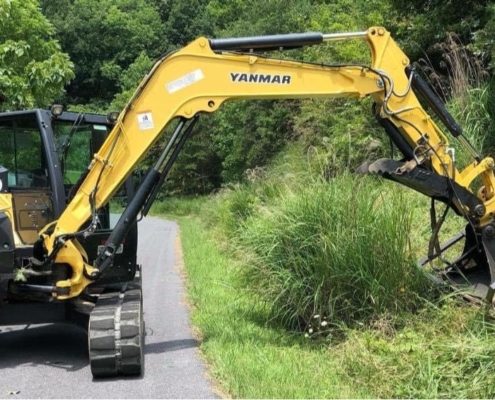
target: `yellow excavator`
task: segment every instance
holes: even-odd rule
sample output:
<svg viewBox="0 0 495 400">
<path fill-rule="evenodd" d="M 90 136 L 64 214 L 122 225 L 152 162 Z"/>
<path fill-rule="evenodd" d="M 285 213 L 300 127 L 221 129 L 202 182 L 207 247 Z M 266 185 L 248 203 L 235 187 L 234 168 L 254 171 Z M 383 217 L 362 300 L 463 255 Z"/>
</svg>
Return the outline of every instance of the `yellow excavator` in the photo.
<svg viewBox="0 0 495 400">
<path fill-rule="evenodd" d="M 371 27 L 367 31 L 346 33 L 306 33 L 219 39 L 200 38 L 159 60 L 142 82 L 122 112 L 105 118 L 96 115 L 67 113 L 55 106 L 51 111 L 35 110 L 27 117 L 27 112 L 0 114 L 0 132 L 11 132 L 13 145 L 2 152 L 0 175 L 0 301 L 22 307 L 28 302 L 70 306 L 71 314 L 87 317 L 91 369 L 94 377 L 141 374 L 143 364 L 143 322 L 140 268 L 136 264 L 136 219 L 147 214 L 156 195 L 200 115 L 217 111 L 226 100 L 329 97 L 373 98 L 373 113 L 401 155 L 400 160 L 380 159 L 369 165 L 368 171 L 407 186 L 444 204 L 466 220 L 466 229 L 443 246 L 438 244 L 438 232 L 443 221 L 432 213 L 434 233 L 428 254 L 422 265 L 441 259 L 447 264 L 438 274 L 444 282 L 469 287 L 473 295 L 492 303 L 495 288 L 495 195 L 494 159 L 482 158 L 464 136 L 462 130 L 433 91 L 414 69 L 407 57 L 384 27 Z M 370 65 L 313 63 L 267 57 L 267 53 L 343 40 L 362 40 L 369 46 Z M 150 148 L 172 123 L 173 132 L 163 151 L 134 193 L 129 183 L 132 172 Z M 88 132 L 88 147 L 98 149 L 80 178 L 71 182 L 77 157 L 72 160 L 67 153 L 68 143 L 77 139 L 81 129 Z M 112 230 L 108 223 L 108 203 L 125 185 L 130 200 Z M 449 137 L 454 138 L 473 161 L 462 169 L 458 169 Z M 447 262 L 441 254 L 462 240 L 465 248 L 455 261 Z M 64 135 L 48 134 L 57 126 L 65 126 Z M 38 142 L 29 144 L 28 129 Z M 37 156 L 44 168 L 32 164 Z M 30 168 L 21 165 L 23 157 Z M 65 184 L 55 185 L 61 178 Z"/>
</svg>

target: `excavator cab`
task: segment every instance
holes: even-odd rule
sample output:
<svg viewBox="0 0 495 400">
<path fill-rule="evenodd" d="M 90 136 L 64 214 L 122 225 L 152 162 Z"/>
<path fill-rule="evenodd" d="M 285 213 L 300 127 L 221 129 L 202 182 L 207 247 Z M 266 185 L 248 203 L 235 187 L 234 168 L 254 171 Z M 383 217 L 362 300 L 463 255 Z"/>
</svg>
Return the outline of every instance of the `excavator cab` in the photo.
<svg viewBox="0 0 495 400">
<path fill-rule="evenodd" d="M 0 218 L 0 302 L 11 300 L 43 300 L 38 293 L 31 294 L 30 286 L 14 279 L 17 273 L 30 264 L 40 229 L 58 218 L 77 189 L 79 181 L 84 178 L 93 155 L 98 151 L 113 126 L 106 116 L 94 114 L 67 112 L 51 108 L 52 110 L 36 109 L 32 110 L 0 113 Z M 136 271 L 137 224 L 134 224 L 119 254 L 119 261 L 102 282 L 125 282 L 133 279 Z M 115 216 L 110 209 L 117 203 L 113 202 L 98 210 L 98 228 L 95 233 L 81 243 L 89 258 L 95 257 L 111 231 L 113 221 Z M 125 201 L 133 192 L 132 183 L 130 179 L 116 197 L 116 201 Z M 36 277 L 37 289 L 47 284 L 49 277 Z M 46 293 L 46 300 L 51 301 L 51 293 Z"/>
<path fill-rule="evenodd" d="M 39 229 L 49 222 L 61 211 L 65 197 L 61 188 L 56 187 L 59 179 L 57 166 L 53 161 L 54 153 L 49 151 L 50 147 L 46 145 L 47 136 L 44 129 L 40 129 L 39 117 L 37 112 L 21 112 L 17 113 L 6 113 L 0 117 L 0 139 L 2 143 L 0 150 L 0 165 L 3 169 L 1 180 L 2 196 L 11 200 L 13 216 L 13 222 L 15 229 L 14 235 L 19 245 L 32 245 L 37 239 Z"/>
</svg>

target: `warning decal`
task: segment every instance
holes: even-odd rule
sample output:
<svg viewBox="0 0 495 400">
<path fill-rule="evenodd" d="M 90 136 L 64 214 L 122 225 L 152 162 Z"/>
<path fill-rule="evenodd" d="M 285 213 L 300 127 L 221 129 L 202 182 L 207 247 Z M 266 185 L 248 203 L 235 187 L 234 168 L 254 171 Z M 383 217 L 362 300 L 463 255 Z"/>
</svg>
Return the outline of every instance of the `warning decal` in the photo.
<svg viewBox="0 0 495 400">
<path fill-rule="evenodd" d="M 152 129 L 154 126 L 153 122 L 152 113 L 150 112 L 146 112 L 138 114 L 137 119 L 138 117 L 138 125 L 140 130 L 145 130 Z"/>
<path fill-rule="evenodd" d="M 166 88 L 169 93 L 172 94 L 199 81 L 203 79 L 204 77 L 203 71 L 200 69 L 198 69 L 184 75 L 177 79 L 166 84 Z"/>
</svg>

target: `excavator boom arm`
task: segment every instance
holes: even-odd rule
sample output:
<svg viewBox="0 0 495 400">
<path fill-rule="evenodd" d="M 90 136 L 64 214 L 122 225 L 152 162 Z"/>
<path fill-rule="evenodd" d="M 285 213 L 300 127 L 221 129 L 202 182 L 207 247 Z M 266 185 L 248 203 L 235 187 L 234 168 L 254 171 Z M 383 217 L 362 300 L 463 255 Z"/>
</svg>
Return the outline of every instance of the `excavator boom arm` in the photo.
<svg viewBox="0 0 495 400">
<path fill-rule="evenodd" d="M 494 180 L 490 165 L 494 160 L 488 159 L 475 162 L 464 171 L 456 171 L 450 151 L 447 138 L 422 107 L 412 88 L 414 77 L 406 72 L 409 60 L 384 28 L 374 27 L 365 32 L 330 34 L 310 33 L 234 39 L 213 39 L 199 38 L 184 48 L 160 60 L 144 79 L 118 119 L 114 128 L 88 168 L 85 178 L 71 201 L 56 223 L 42 232 L 45 250 L 52 262 L 69 264 L 73 272 L 71 279 L 57 282 L 58 291 L 55 295 L 60 299 L 77 296 L 83 289 L 97 278 L 102 269 L 111 262 L 112 246 L 123 236 L 125 220 L 135 218 L 160 179 L 162 164 L 158 162 L 154 171 L 144 182 L 141 194 L 123 215 L 120 226 L 105 250 L 94 263 L 87 260 L 77 238 L 83 225 L 94 215 L 94 211 L 107 203 L 173 119 L 179 119 L 177 136 L 188 120 L 203 112 L 214 112 L 228 99 L 269 99 L 327 97 L 342 97 L 361 98 L 370 95 L 377 105 L 377 113 L 389 134 L 395 137 L 396 144 L 408 157 L 410 164 L 402 167 L 406 175 L 419 164 L 426 163 L 435 176 L 451 179 L 459 186 L 458 191 L 466 191 L 465 196 L 470 198 L 469 184 L 481 174 L 488 193 L 493 193 Z M 349 39 L 364 39 L 370 47 L 371 62 L 370 66 L 352 65 L 326 65 L 268 58 L 246 51 L 301 47 L 328 41 Z M 481 217 L 487 214 L 486 209 L 495 207 L 488 198 L 478 201 L 474 198 L 472 207 L 458 196 L 456 205 L 463 212 L 470 213 L 472 208 L 484 202 Z"/>
</svg>

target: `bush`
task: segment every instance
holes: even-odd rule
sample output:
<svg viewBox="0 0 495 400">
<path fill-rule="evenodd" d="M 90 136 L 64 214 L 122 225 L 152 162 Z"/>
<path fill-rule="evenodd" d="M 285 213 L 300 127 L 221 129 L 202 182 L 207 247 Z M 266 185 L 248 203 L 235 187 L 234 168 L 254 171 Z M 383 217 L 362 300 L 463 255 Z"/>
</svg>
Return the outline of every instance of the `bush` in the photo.
<svg viewBox="0 0 495 400">
<path fill-rule="evenodd" d="M 260 295 L 270 307 L 273 317 L 284 322 L 290 328 L 307 328 L 315 315 L 324 316 L 332 325 L 351 324 L 356 321 L 368 321 L 383 313 L 414 309 L 418 302 L 418 294 L 425 294 L 428 285 L 423 275 L 415 266 L 414 255 L 410 252 L 408 240 L 412 220 L 410 208 L 398 191 L 384 191 L 386 184 L 379 184 L 371 178 L 343 176 L 326 183 L 321 180 L 308 182 L 296 191 L 284 193 L 269 213 L 262 209 L 246 219 L 242 229 L 237 230 L 238 243 L 242 249 L 249 249 L 253 256 L 244 273 L 248 286 Z"/>
</svg>

